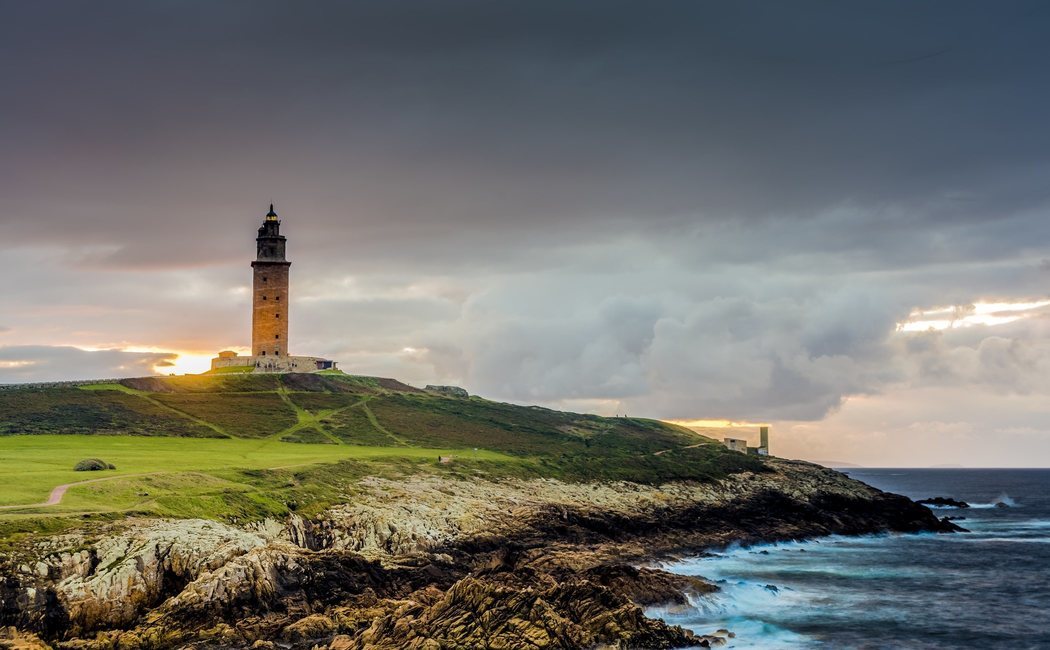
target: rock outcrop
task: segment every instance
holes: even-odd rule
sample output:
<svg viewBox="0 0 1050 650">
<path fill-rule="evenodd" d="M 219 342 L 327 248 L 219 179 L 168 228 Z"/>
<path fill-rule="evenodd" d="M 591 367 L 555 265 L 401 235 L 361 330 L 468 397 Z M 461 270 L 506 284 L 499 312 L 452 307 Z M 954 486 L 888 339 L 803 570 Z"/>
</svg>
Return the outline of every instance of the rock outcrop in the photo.
<svg viewBox="0 0 1050 650">
<path fill-rule="evenodd" d="M 467 398 L 470 396 L 467 390 L 457 386 L 443 385 L 426 385 L 424 391 L 460 398 Z"/>
<path fill-rule="evenodd" d="M 36 559 L 11 566 L 4 583 L 3 600 L 6 622 L 52 635 L 59 633 L 73 637 L 99 628 L 130 625 L 148 610 L 182 591 L 187 585 L 205 572 L 225 567 L 234 558 L 267 544 L 261 536 L 215 522 L 199 520 L 138 520 L 94 536 L 71 535 L 55 536 L 32 548 Z M 7 615 L 10 601 L 18 602 L 16 617 Z"/>
<path fill-rule="evenodd" d="M 916 503 L 929 506 L 940 507 L 963 508 L 967 508 L 971 507 L 968 503 L 951 498 L 938 496 L 916 501 Z"/>
<path fill-rule="evenodd" d="M 0 629 L 0 649 L 7 650 L 50 650 L 50 646 L 41 640 L 36 634 L 23 632 L 13 627 L 9 626 Z"/>
<path fill-rule="evenodd" d="M 614 591 L 586 580 L 557 582 L 552 580 L 525 580 L 505 573 L 483 578 L 467 577 L 443 593 L 429 591 L 413 595 L 399 608 L 375 619 L 358 637 L 352 647 L 381 649 L 474 648 L 488 647 L 522 650 L 537 648 L 591 648 L 599 646 L 633 648 L 671 648 L 695 645 L 693 633 L 646 617 L 640 607 Z"/>
<path fill-rule="evenodd" d="M 286 523 L 267 522 L 243 528 L 201 520 L 128 520 L 88 533 L 48 538 L 0 558 L 0 623 L 38 634 L 62 648 L 272 647 L 399 648 L 494 647 L 505 648 L 667 648 L 724 644 L 727 634 L 702 637 L 645 616 L 641 606 L 686 602 L 686 593 L 703 594 L 717 588 L 703 581 L 636 565 L 729 544 L 840 534 L 955 530 L 954 526 L 904 497 L 884 493 L 827 469 L 805 463 L 770 459 L 767 472 L 735 474 L 719 482 L 646 485 L 627 483 L 570 484 L 552 480 L 459 481 L 419 475 L 399 481 L 370 478 L 355 485 L 353 498 L 311 520 L 292 515 Z"/>
</svg>

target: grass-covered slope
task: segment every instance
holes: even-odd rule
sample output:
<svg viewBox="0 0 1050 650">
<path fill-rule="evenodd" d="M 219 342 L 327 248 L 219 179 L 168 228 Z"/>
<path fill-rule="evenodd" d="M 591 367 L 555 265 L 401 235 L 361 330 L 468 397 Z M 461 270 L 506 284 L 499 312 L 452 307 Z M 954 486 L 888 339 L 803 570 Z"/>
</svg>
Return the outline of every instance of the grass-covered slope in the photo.
<svg viewBox="0 0 1050 650">
<path fill-rule="evenodd" d="M 214 375 L 127 379 L 117 383 L 0 392 L 0 435 L 71 434 L 229 438 L 334 445 L 352 445 L 407 448 L 483 449 L 505 453 L 531 462 L 553 474 L 582 478 L 620 478 L 650 481 L 721 475 L 736 469 L 752 467 L 759 461 L 723 451 L 720 445 L 689 430 L 655 420 L 604 417 L 495 402 L 476 397 L 460 398 L 428 393 L 393 380 L 345 375 L 293 374 L 218 374 Z"/>
<path fill-rule="evenodd" d="M 739 470 L 761 468 L 761 460 L 725 450 L 720 444 L 686 429 L 654 420 L 603 417 L 428 393 L 393 380 L 335 374 L 262 375 L 229 373 L 204 376 L 129 379 L 110 384 L 0 391 L 0 522 L 24 515 L 125 512 L 238 519 L 275 515 L 297 508 L 316 510 L 346 497 L 348 486 L 360 476 L 426 472 L 468 476 L 552 477 L 570 481 L 621 480 L 656 483 L 672 480 L 711 480 Z M 117 470 L 87 475 L 71 472 L 76 461 L 95 456 L 117 466 Z M 51 487 L 101 478 L 74 486 L 58 506 L 29 506 L 45 502 Z M 451 456 L 452 463 L 439 463 L 439 456 Z"/>
</svg>

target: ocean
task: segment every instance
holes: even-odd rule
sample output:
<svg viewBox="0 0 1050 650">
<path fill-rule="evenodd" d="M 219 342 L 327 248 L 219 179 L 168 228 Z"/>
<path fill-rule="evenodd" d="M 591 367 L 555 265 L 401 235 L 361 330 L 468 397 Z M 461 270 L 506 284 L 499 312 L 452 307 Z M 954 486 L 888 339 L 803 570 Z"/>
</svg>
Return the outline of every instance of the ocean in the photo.
<svg viewBox="0 0 1050 650">
<path fill-rule="evenodd" d="M 737 635 L 725 648 L 783 648 L 1050 648 L 1050 469 L 855 469 L 844 470 L 852 477 L 879 488 L 914 498 L 949 496 L 972 504 L 968 509 L 935 508 L 937 515 L 966 518 L 955 522 L 973 532 L 942 535 L 929 534 L 823 538 L 811 541 L 726 549 L 712 557 L 694 558 L 662 567 L 675 573 L 703 576 L 720 584 L 721 592 L 693 600 L 690 607 L 649 610 L 650 614 L 704 634 L 725 627 Z"/>
</svg>

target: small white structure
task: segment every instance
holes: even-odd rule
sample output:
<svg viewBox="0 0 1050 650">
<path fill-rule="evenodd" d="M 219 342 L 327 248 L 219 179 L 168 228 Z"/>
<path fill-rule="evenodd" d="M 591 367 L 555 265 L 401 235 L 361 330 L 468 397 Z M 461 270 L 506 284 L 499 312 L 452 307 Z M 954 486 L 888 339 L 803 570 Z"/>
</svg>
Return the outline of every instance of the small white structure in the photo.
<svg viewBox="0 0 1050 650">
<path fill-rule="evenodd" d="M 747 441 L 743 439 L 730 438 L 726 437 L 723 442 L 726 447 L 731 450 L 747 454 Z"/>
</svg>

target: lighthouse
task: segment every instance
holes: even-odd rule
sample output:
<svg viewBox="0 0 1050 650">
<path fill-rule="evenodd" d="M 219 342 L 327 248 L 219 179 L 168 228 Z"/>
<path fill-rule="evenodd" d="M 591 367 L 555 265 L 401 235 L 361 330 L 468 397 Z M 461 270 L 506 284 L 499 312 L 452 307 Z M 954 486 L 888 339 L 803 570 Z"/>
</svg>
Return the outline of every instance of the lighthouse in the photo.
<svg viewBox="0 0 1050 650">
<path fill-rule="evenodd" d="M 286 237 L 280 234 L 280 221 L 271 202 L 270 209 L 258 230 L 256 259 L 250 263 L 253 269 L 252 354 L 257 357 L 277 357 L 288 356 L 289 290 L 289 272 L 291 263 L 286 260 Z"/>
<path fill-rule="evenodd" d="M 251 356 L 241 356 L 230 350 L 220 352 L 211 362 L 211 373 L 245 372 L 294 372 L 298 373 L 337 370 L 337 362 L 320 357 L 290 355 L 289 343 L 289 272 L 291 263 L 286 258 L 286 237 L 280 234 L 281 222 L 271 202 L 270 208 L 257 232 L 256 243 L 256 258 L 250 263 L 253 270 L 252 289 L 252 319 Z"/>
</svg>

